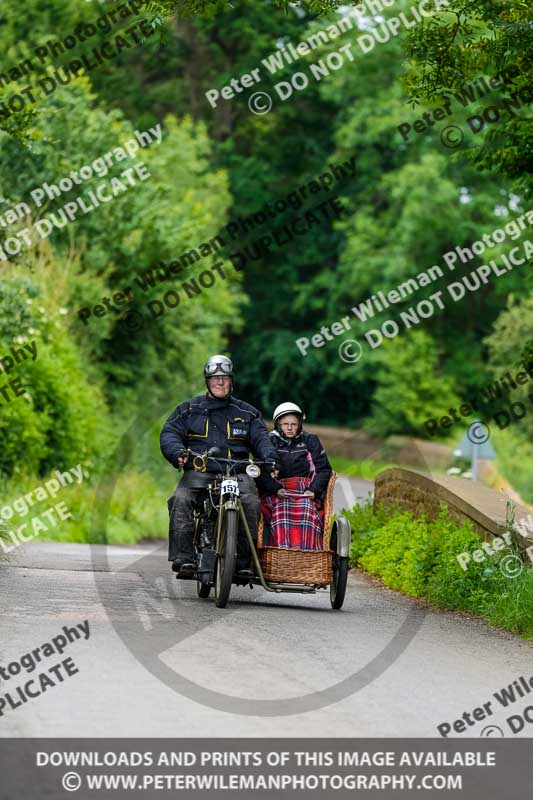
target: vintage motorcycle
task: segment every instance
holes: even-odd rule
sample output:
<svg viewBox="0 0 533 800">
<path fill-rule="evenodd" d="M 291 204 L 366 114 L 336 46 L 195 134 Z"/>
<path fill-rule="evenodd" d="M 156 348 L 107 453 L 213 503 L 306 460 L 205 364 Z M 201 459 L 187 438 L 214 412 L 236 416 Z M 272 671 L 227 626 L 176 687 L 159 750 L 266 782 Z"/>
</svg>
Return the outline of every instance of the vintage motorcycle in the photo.
<svg viewBox="0 0 533 800">
<path fill-rule="evenodd" d="M 264 520 L 259 521 L 257 546 L 252 537 L 240 498 L 237 469 L 245 465 L 245 473 L 253 478 L 259 477 L 261 467 L 271 470 L 275 464 L 270 462 L 224 458 L 218 448 L 212 448 L 201 454 L 190 450 L 184 451 L 193 457 L 194 470 L 205 479 L 197 484 L 206 490 L 203 498 L 194 509 L 193 543 L 197 556 L 196 570 L 192 575 L 176 578 L 197 580 L 198 597 L 208 598 L 214 586 L 216 607 L 225 608 L 233 585 L 259 585 L 268 592 L 314 593 L 319 589 L 329 588 L 332 609 L 340 609 L 344 601 L 347 583 L 351 529 L 346 518 L 339 516 L 332 522 L 334 474 L 329 484 L 324 505 L 324 548 L 320 551 L 293 550 L 269 547 L 265 539 Z M 257 575 L 244 578 L 235 572 L 238 543 L 239 523 L 246 537 Z M 209 463 L 209 475 L 205 474 Z"/>
</svg>

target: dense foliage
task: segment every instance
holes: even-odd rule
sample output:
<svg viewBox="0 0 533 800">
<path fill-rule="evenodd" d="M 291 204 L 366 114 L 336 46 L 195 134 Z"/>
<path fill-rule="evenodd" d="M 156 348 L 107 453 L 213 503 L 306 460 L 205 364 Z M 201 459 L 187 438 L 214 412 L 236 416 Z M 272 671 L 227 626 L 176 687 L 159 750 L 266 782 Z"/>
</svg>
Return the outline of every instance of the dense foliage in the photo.
<svg viewBox="0 0 533 800">
<path fill-rule="evenodd" d="M 491 0 L 475 0 L 466 4 L 461 0 L 450 0 L 449 13 L 410 36 L 408 51 L 412 59 L 411 68 L 404 84 L 414 96 L 437 97 L 447 90 L 460 89 L 464 82 L 483 74 L 495 75 L 503 71 L 512 76 L 508 86 L 508 96 L 524 94 L 526 109 L 532 98 L 531 89 L 533 74 L 531 55 L 533 47 L 533 7 L 525 0 L 510 0 L 506 2 L 495 2 Z M 488 170 L 511 176 L 529 196 L 531 185 L 532 157 L 528 113 L 498 102 L 501 112 L 480 144 L 470 155 L 475 162 Z"/>
<path fill-rule="evenodd" d="M 121 5 L 113 2 L 28 0 L 23 9 L 15 0 L 4 0 L 0 28 L 4 45 L 0 103 L 87 55 L 142 18 L 147 26 L 137 43 L 45 95 L 38 91 L 19 113 L 0 114 L 3 177 L 1 214 L 24 200 L 31 214 L 0 230 L 0 246 L 15 232 L 142 161 L 151 176 L 120 195 L 0 263 L 0 359 L 14 347 L 37 341 L 38 356 L 19 365 L 1 381 L 22 377 L 26 392 L 0 407 L 0 473 L 4 481 L 28 479 L 84 460 L 100 464 L 142 409 L 155 408 L 147 424 L 153 432 L 174 405 L 202 388 L 201 366 L 208 353 L 227 350 L 237 362 L 237 392 L 269 414 L 276 403 L 291 398 L 303 404 L 311 421 L 367 428 L 381 434 L 424 435 L 423 420 L 446 412 L 503 371 L 519 367 L 532 334 L 533 309 L 525 264 L 373 350 L 366 343 L 362 360 L 350 365 L 337 356 L 342 336 L 302 355 L 294 343 L 347 316 L 352 323 L 348 337 L 364 341 L 363 332 L 411 305 L 409 298 L 362 325 L 350 309 L 442 262 L 442 253 L 468 245 L 526 211 L 529 159 L 521 120 L 505 120 L 474 135 L 465 118 L 482 112 L 489 101 L 485 96 L 464 105 L 452 97 L 452 116 L 421 133 L 402 134 L 398 126 L 411 125 L 474 77 L 514 67 L 509 93 L 525 87 L 529 72 L 519 44 L 530 37 L 530 10 L 522 3 L 472 3 L 460 12 L 459 41 L 444 54 L 442 44 L 456 18 L 454 0 L 433 19 L 417 24 L 409 35 L 410 63 L 406 63 L 406 30 L 365 53 L 356 42 L 363 31 L 377 30 L 382 21 L 368 15 L 352 29 L 270 75 L 261 62 L 281 47 L 307 40 L 340 19 L 350 7 L 336 2 L 225 2 L 154 0 L 133 16 L 41 64 L 35 53 Z M 37 208 L 28 194 L 45 181 L 51 185 L 158 124 L 163 136 L 128 160 Z M 532 416 L 502 434 L 501 450 L 508 471 L 526 498 L 533 499 L 525 465 L 532 464 Z M 232 239 L 225 226 L 289 196 L 322 175 L 349 163 L 353 167 L 326 187 L 277 213 L 274 219 Z M 308 210 L 335 196 L 345 211 L 252 258 L 257 240 L 296 222 Z M 282 102 L 273 87 L 351 42 L 351 59 Z M 219 233 L 226 246 L 144 291 L 136 282 L 151 268 L 213 240 Z M 124 321 L 122 310 L 80 321 L 79 309 L 93 308 L 126 287 L 133 288 L 132 312 L 145 315 L 140 330 Z M 261 83 L 212 108 L 204 94 L 260 67 Z M 153 465 L 153 481 L 170 487 L 175 473 L 164 470 L 152 440 L 137 465 Z M 416 302 L 485 262 L 478 257 L 415 293 Z M 187 293 L 182 287 L 223 259 L 225 273 L 210 286 Z M 466 141 L 457 151 L 444 146 L 439 136 L 447 123 L 463 126 Z M 251 114 L 247 99 L 256 88 L 272 95 L 273 107 L 269 114 Z M 170 288 L 179 292 L 180 303 L 154 318 L 150 311 Z M 485 258 L 497 259 L 528 235 L 497 245 Z M 382 12 L 387 21 L 412 4 L 400 0 Z M 233 267 L 230 258 L 248 247 L 248 261 L 241 270 Z M 30 58 L 35 72 L 18 75 L 12 70 Z M 521 452 L 520 466 L 512 462 L 511 453 Z"/>
<path fill-rule="evenodd" d="M 351 562 L 372 574 L 380 577 L 386 585 L 415 597 L 423 598 L 440 607 L 473 613 L 526 638 L 533 638 L 533 622 L 530 611 L 533 603 L 533 571 L 527 557 L 520 575 L 509 578 L 504 561 L 512 552 L 508 547 L 481 561 L 464 561 L 466 572 L 461 566 L 457 557 L 463 553 L 471 555 L 481 547 L 481 541 L 468 520 L 459 525 L 449 518 L 447 510 L 443 508 L 435 520 L 414 517 L 411 513 L 379 506 L 357 506 L 347 514 L 354 534 L 352 543 Z"/>
</svg>

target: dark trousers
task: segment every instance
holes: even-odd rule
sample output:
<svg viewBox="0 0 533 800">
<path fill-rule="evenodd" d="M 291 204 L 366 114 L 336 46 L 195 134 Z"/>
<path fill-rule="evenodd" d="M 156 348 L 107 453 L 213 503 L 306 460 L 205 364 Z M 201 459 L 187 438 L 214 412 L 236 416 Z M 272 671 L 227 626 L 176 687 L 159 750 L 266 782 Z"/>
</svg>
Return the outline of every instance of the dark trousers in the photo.
<svg viewBox="0 0 533 800">
<path fill-rule="evenodd" d="M 169 549 L 168 560 L 172 561 L 178 558 L 189 561 L 194 559 L 193 536 L 193 505 L 202 499 L 206 494 L 206 490 L 201 488 L 191 488 L 178 485 L 173 496 L 168 502 L 170 515 L 169 532 Z M 257 527 L 260 511 L 260 503 L 254 479 L 245 474 L 239 474 L 238 479 L 240 491 L 240 498 L 253 541 L 257 540 Z M 238 553 L 239 561 L 248 562 L 251 554 L 245 532 L 239 526 Z"/>
</svg>

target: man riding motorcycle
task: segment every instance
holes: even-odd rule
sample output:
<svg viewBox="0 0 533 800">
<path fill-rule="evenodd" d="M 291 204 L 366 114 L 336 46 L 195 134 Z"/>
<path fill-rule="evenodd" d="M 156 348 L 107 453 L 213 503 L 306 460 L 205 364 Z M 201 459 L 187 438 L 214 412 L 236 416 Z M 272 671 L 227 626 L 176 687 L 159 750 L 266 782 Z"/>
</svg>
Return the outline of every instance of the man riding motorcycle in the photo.
<svg viewBox="0 0 533 800">
<path fill-rule="evenodd" d="M 266 426 L 258 410 L 233 396 L 233 363 L 225 355 L 214 355 L 207 360 L 203 370 L 208 392 L 183 403 L 175 409 L 164 424 L 160 437 L 161 450 L 165 458 L 176 468 L 183 468 L 183 475 L 172 498 L 168 502 L 170 515 L 168 560 L 173 562 L 172 569 L 181 577 L 189 577 L 194 574 L 196 559 L 193 546 L 193 506 L 212 479 L 216 466 L 208 461 L 206 473 L 196 473 L 186 451 L 187 447 L 199 453 L 213 447 L 220 448 L 224 457 L 247 459 L 251 451 L 257 459 L 278 464 L 278 456 L 270 440 Z M 245 465 L 237 469 L 241 500 L 252 537 L 256 538 L 260 507 L 255 481 L 245 473 Z M 251 574 L 248 540 L 242 538 L 239 542 L 237 569 L 241 575 Z"/>
</svg>

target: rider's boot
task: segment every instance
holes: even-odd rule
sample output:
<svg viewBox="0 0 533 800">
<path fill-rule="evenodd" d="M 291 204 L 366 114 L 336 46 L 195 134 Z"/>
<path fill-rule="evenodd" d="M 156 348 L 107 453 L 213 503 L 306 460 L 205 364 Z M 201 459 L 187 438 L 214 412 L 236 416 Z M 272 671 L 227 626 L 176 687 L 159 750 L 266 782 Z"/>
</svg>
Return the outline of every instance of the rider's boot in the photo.
<svg viewBox="0 0 533 800">
<path fill-rule="evenodd" d="M 173 560 L 172 566 L 172 570 L 177 573 L 177 577 L 182 578 L 188 577 L 192 577 L 196 569 L 196 564 L 194 560 L 189 557 L 179 557 Z"/>
<path fill-rule="evenodd" d="M 255 570 L 250 567 L 246 567 L 238 570 L 237 575 L 239 578 L 246 579 L 250 579 L 254 577 L 255 577 Z"/>
<path fill-rule="evenodd" d="M 252 578 L 256 576 L 256 571 L 255 566 L 252 555 L 249 551 L 248 547 L 248 554 L 237 559 L 237 575 L 242 578 Z M 256 546 L 256 542 L 254 539 L 254 546 Z"/>
</svg>

